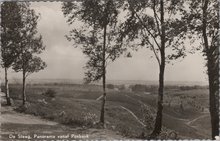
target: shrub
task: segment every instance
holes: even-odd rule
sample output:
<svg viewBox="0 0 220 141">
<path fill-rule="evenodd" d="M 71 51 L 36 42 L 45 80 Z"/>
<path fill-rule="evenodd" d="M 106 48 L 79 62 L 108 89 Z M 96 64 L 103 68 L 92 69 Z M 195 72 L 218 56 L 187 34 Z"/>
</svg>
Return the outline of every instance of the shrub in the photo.
<svg viewBox="0 0 220 141">
<path fill-rule="evenodd" d="M 121 92 L 122 91 L 126 89 L 125 86 L 126 85 L 119 85 L 118 88 Z"/>
<path fill-rule="evenodd" d="M 83 120 L 85 125 L 88 126 L 93 126 L 98 119 L 97 115 L 93 113 L 84 113 L 82 114 L 83 116 Z"/>
<path fill-rule="evenodd" d="M 114 89 L 114 85 L 112 84 L 107 84 L 107 88 L 110 89 Z"/>
<path fill-rule="evenodd" d="M 116 127 L 118 131 L 119 131 L 122 136 L 129 137 L 133 137 L 132 131 L 128 126 L 128 128 L 124 126 L 120 125 L 117 125 Z"/>
<path fill-rule="evenodd" d="M 21 106 L 15 108 L 14 110 L 21 113 L 25 113 L 30 106 L 30 102 L 29 104 L 27 101 L 25 105 L 21 105 Z"/>
<path fill-rule="evenodd" d="M 67 116 L 63 118 L 61 122 L 63 124 L 71 126 L 77 126 L 82 127 L 84 125 L 84 121 L 80 118 L 82 117 L 67 117 Z"/>
<path fill-rule="evenodd" d="M 1 84 L 0 87 L 1 92 L 4 92 L 5 90 L 5 88 L 3 84 Z"/>
<path fill-rule="evenodd" d="M 152 108 L 148 107 L 144 105 L 143 104 L 140 108 L 141 115 L 142 115 L 141 121 L 145 124 L 147 129 L 150 130 L 152 130 L 154 126 L 154 123 L 155 119 L 154 118 L 156 115 Z"/>
<path fill-rule="evenodd" d="M 145 85 L 137 84 L 135 85 L 131 87 L 133 88 L 131 88 L 133 92 L 144 92 L 146 88 L 146 86 Z"/>
<path fill-rule="evenodd" d="M 178 134 L 177 132 L 169 130 L 162 130 L 158 137 L 156 138 L 160 140 L 162 139 L 165 140 L 178 140 L 179 139 Z"/>
<path fill-rule="evenodd" d="M 71 126 L 80 127 L 93 127 L 98 119 L 98 118 L 95 114 L 89 113 L 81 113 L 81 114 L 73 116 L 70 116 L 65 114 L 61 114 L 59 115 L 60 119 L 60 122 L 63 124 Z"/>
<path fill-rule="evenodd" d="M 52 90 L 53 89 L 49 89 L 44 93 L 42 94 L 48 97 L 54 98 L 56 94 L 56 91 Z"/>
</svg>

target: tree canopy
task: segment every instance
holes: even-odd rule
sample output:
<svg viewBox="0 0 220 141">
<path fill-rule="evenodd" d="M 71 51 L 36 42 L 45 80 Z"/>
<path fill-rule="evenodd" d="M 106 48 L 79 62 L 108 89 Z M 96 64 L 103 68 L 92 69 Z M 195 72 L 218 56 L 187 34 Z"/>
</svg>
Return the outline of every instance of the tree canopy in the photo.
<svg viewBox="0 0 220 141">
<path fill-rule="evenodd" d="M 85 67 L 88 71 L 85 74 L 86 78 L 85 79 L 87 82 L 96 81 L 101 79 L 103 75 L 103 71 L 102 64 L 104 59 L 105 63 L 105 67 L 111 62 L 120 56 L 126 49 L 122 47 L 122 42 L 119 42 L 117 37 L 119 31 L 118 28 L 118 22 L 119 8 L 123 3 L 119 1 L 107 0 L 84 0 L 80 2 L 77 1 L 73 2 L 67 2 L 63 3 L 63 7 L 62 8 L 64 15 L 68 18 L 67 22 L 70 24 L 77 22 L 83 26 L 72 29 L 67 37 L 68 40 L 74 42 L 73 46 L 77 47 L 81 47 L 83 52 L 89 59 Z M 103 31 L 106 26 L 106 34 L 105 37 Z M 106 45 L 105 50 L 103 47 L 104 41 Z M 105 57 L 103 59 L 103 52 L 105 53 Z"/>
<path fill-rule="evenodd" d="M 121 36 L 128 39 L 126 41 L 131 43 L 135 41 L 135 48 L 142 47 L 142 46 L 148 48 L 153 51 L 158 63 L 161 64 L 160 56 L 161 46 L 162 26 L 164 27 L 165 33 L 165 40 L 166 58 L 166 62 L 180 58 L 186 56 L 185 52 L 186 48 L 184 42 L 187 37 L 186 34 L 188 30 L 186 24 L 186 22 L 181 15 L 180 12 L 184 10 L 184 1 L 178 1 L 169 0 L 165 2 L 163 7 L 164 9 L 164 19 L 163 26 L 161 23 L 160 0 L 128 0 L 126 5 L 124 7 L 124 11 L 126 11 L 128 17 L 124 23 L 121 26 L 123 33 Z"/>
<path fill-rule="evenodd" d="M 2 10 L 1 11 L 1 64 L 3 68 L 7 68 L 11 67 L 16 58 L 18 54 L 17 54 L 16 50 L 21 40 L 20 35 L 20 30 L 21 30 L 23 26 L 21 13 L 22 11 L 19 6 L 23 6 L 15 2 L 3 2 L 1 6 Z"/>
<path fill-rule="evenodd" d="M 29 8 L 30 3 L 23 3 L 23 4 L 20 8 L 22 12 L 21 13 L 22 28 L 19 31 L 20 42 L 19 43 L 17 47 L 16 51 L 18 55 L 16 59 L 14 65 L 13 63 L 13 68 L 16 72 L 23 71 L 25 72 L 26 76 L 34 72 L 38 72 L 40 70 L 45 68 L 46 67 L 46 63 L 41 60 L 41 58 L 36 56 L 38 54 L 42 53 L 42 52 L 45 48 L 42 41 L 42 36 L 40 35 L 38 35 L 37 24 L 39 19 L 39 15 L 36 14 L 34 10 Z"/>
</svg>

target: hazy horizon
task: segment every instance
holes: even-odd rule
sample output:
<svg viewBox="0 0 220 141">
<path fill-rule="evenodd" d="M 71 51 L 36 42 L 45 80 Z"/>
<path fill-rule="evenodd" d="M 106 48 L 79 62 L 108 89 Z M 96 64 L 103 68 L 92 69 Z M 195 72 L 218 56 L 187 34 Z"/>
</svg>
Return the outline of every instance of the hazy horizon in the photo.
<svg viewBox="0 0 220 141">
<path fill-rule="evenodd" d="M 51 84 L 55 83 L 60 84 L 62 83 L 67 84 L 83 84 L 84 82 L 84 80 L 82 79 L 64 79 L 48 78 L 50 79 L 42 78 L 37 78 L 33 79 L 27 79 L 27 83 L 30 84 L 37 84 L 41 83 L 43 84 L 47 84 L 51 83 Z M 107 80 L 106 84 L 112 84 L 119 85 L 123 84 L 128 85 L 136 84 L 151 85 L 158 85 L 159 83 L 157 79 L 157 81 L 155 80 Z M 187 86 L 191 86 L 195 85 L 204 86 L 208 85 L 208 83 L 203 81 L 165 81 L 164 84 L 167 85 L 172 85 Z M 22 83 L 22 79 L 20 78 L 12 78 L 14 79 L 9 79 L 9 83 L 14 84 Z M 97 82 L 93 82 L 90 84 L 102 84 L 102 81 L 98 81 Z M 1 82 L 4 86 L 4 80 L 3 80 Z"/>
</svg>

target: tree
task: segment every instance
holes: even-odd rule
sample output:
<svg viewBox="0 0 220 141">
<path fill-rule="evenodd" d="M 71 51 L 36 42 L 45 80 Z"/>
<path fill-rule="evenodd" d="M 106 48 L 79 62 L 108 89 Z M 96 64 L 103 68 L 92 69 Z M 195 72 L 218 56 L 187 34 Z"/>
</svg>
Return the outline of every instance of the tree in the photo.
<svg viewBox="0 0 220 141">
<path fill-rule="evenodd" d="M 88 70 L 85 74 L 86 78 L 85 79 L 88 83 L 102 79 L 103 91 L 100 119 L 100 123 L 104 124 L 104 119 L 106 96 L 106 70 L 108 63 L 112 62 L 122 54 L 125 49 L 121 47 L 122 43 L 119 39 L 117 42 L 117 28 L 118 22 L 117 20 L 119 12 L 117 8 L 121 6 L 122 2 L 111 0 L 83 0 L 80 2 L 67 2 L 63 3 L 63 7 L 62 7 L 64 15 L 68 18 L 67 23 L 72 24 L 76 19 L 81 22 L 82 26 L 81 28 L 76 28 L 72 30 L 67 38 L 69 41 L 73 40 L 77 48 L 80 44 L 83 52 L 89 59 L 85 67 Z"/>
<path fill-rule="evenodd" d="M 218 45 L 219 33 L 219 18 L 218 14 L 219 10 L 218 1 L 216 0 L 196 0 L 194 1 L 186 1 L 187 3 L 186 8 L 187 6 L 187 10 L 183 11 L 184 17 L 187 22 L 188 27 L 190 30 L 189 35 L 192 41 L 193 44 L 196 39 L 201 39 L 200 45 L 198 45 L 196 49 L 202 49 L 203 53 L 206 58 L 207 62 L 206 67 L 207 65 L 207 70 L 209 85 L 209 95 L 210 111 L 212 130 L 212 139 L 215 139 L 215 136 L 219 136 L 219 61 L 219 52 L 218 48 L 219 44 Z"/>
<path fill-rule="evenodd" d="M 22 72 L 23 82 L 23 89 L 22 93 L 23 99 L 23 105 L 25 105 L 26 99 L 26 92 L 25 94 L 26 86 L 26 78 L 31 74 L 35 72 L 37 72 L 45 68 L 46 67 L 46 63 L 41 60 L 41 58 L 36 56 L 38 54 L 42 53 L 42 52 L 45 48 L 45 46 L 43 46 L 42 38 L 41 34 L 39 37 L 37 34 L 37 24 L 39 17 L 40 16 L 36 15 L 34 10 L 30 9 L 29 5 L 31 4 L 27 3 L 23 3 L 25 4 L 21 7 L 22 11 L 22 28 L 20 31 L 20 39 L 21 41 L 17 47 L 16 51 L 18 55 L 13 65 L 13 69 L 17 72 Z"/>
<path fill-rule="evenodd" d="M 21 11 L 20 7 L 21 5 L 16 2 L 3 2 L 1 6 L 2 9 L 1 14 L 1 59 L 1 65 L 4 69 L 5 73 L 5 91 L 7 103 L 7 105 L 11 105 L 10 97 L 9 93 L 8 78 L 8 70 L 12 65 L 17 57 L 16 48 L 20 41 L 20 29 L 22 28 L 21 15 Z"/>
<path fill-rule="evenodd" d="M 158 102 L 156 119 L 154 129 L 151 135 L 152 138 L 156 137 L 161 131 L 162 125 L 163 97 L 164 91 L 164 76 L 165 68 L 166 64 L 173 60 L 181 57 L 185 57 L 185 47 L 184 43 L 185 35 L 187 31 L 187 27 L 185 25 L 184 20 L 181 20 L 181 15 L 178 13 L 183 10 L 183 1 L 167 0 L 166 1 L 162 0 L 127 0 L 127 3 L 124 8 L 124 11 L 127 11 L 127 17 L 128 17 L 121 27 L 123 31 L 121 35 L 123 38 L 127 38 L 127 42 L 135 41 L 136 45 L 135 48 L 140 46 L 144 46 L 152 50 L 156 59 L 158 63 L 159 69 L 159 79 L 158 98 Z"/>
</svg>

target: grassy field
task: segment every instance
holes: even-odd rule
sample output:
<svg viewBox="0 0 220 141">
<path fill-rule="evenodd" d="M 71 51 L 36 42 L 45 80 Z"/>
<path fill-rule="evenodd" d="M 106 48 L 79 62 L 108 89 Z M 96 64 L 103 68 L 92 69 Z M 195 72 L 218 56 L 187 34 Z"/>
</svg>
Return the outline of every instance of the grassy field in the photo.
<svg viewBox="0 0 220 141">
<path fill-rule="evenodd" d="M 36 84 L 32 85 L 27 85 L 27 95 L 28 107 L 25 113 L 30 114 L 58 122 L 59 123 L 72 127 L 97 128 L 95 123 L 99 120 L 101 101 L 96 99 L 102 95 L 101 86 L 95 85 L 65 84 Z M 161 136 L 161 138 L 167 138 L 167 134 L 174 131 L 178 134 L 178 138 L 191 139 L 201 139 L 210 138 L 210 132 L 211 128 L 209 123 L 210 119 L 209 114 L 206 110 L 208 107 L 208 89 L 197 88 L 188 90 L 181 90 L 176 88 L 165 89 L 164 104 L 163 129 Z M 146 135 L 152 131 L 156 110 L 157 94 L 156 96 L 155 91 L 149 92 L 151 94 L 147 94 L 143 92 L 133 92 L 125 90 L 121 91 L 115 90 L 108 90 L 107 93 L 106 112 L 105 116 L 106 120 L 106 128 L 119 133 L 124 136 L 134 138 L 140 138 L 143 136 L 142 132 Z M 21 103 L 21 91 L 22 85 L 18 84 L 12 84 L 10 87 L 10 96 L 15 100 L 15 105 L 19 106 Z M 54 99 L 43 94 L 49 89 L 50 89 L 56 92 Z M 147 125 L 143 127 L 142 123 Z"/>
</svg>

